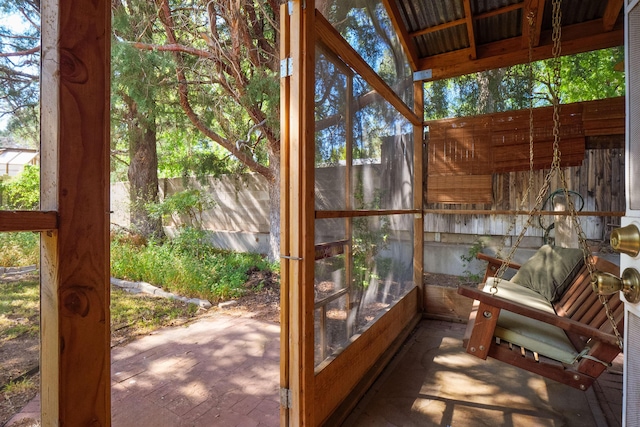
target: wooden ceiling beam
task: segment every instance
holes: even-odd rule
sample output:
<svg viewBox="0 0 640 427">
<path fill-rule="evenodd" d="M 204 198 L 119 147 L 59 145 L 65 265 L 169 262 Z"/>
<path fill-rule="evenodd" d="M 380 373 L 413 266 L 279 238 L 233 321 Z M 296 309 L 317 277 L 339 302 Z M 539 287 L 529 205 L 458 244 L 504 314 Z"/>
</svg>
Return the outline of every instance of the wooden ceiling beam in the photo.
<svg viewBox="0 0 640 427">
<path fill-rule="evenodd" d="M 623 0 L 609 0 L 606 7 L 605 11 L 603 15 L 603 30 L 606 32 L 613 30 L 616 23 L 620 14 L 623 4 Z"/>
<path fill-rule="evenodd" d="M 414 73 L 417 69 L 417 66 L 419 59 L 418 53 L 416 47 L 411 38 L 405 26 L 395 0 L 383 0 L 383 4 L 386 9 L 393 26 L 402 46 L 411 68 Z"/>
<path fill-rule="evenodd" d="M 526 0 L 523 12 L 522 21 L 522 48 L 528 49 L 529 45 L 529 38 L 533 37 L 532 46 L 535 47 L 539 46 L 540 42 L 540 37 L 544 12 L 545 0 Z"/>
<path fill-rule="evenodd" d="M 476 59 L 477 55 L 476 48 L 475 36 L 474 25 L 474 21 L 471 9 L 470 0 L 464 0 L 463 2 L 465 13 L 466 26 L 470 52 L 470 59 Z"/>
<path fill-rule="evenodd" d="M 524 7 L 522 3 L 520 3 L 511 5 L 496 9 L 474 16 L 473 16 L 469 6 L 470 0 L 464 0 L 465 13 L 465 17 L 433 26 L 408 33 L 409 36 L 414 38 L 419 36 L 443 30 L 449 28 L 461 25 L 467 25 L 470 16 L 473 21 L 481 19 L 485 19 L 494 16 L 510 12 Z M 384 0 L 385 4 L 389 0 Z"/>
<path fill-rule="evenodd" d="M 432 33 L 437 32 L 449 28 L 457 26 L 466 24 L 466 18 L 462 18 L 451 21 L 445 23 L 429 27 L 409 33 L 409 36 L 413 38 Z"/>
<path fill-rule="evenodd" d="M 470 61 L 468 49 L 464 49 L 454 52 L 434 56 L 421 60 L 419 70 L 432 69 L 432 80 L 436 80 L 468 74 L 481 71 L 525 63 L 529 61 L 528 50 L 521 47 L 521 41 L 520 36 L 506 40 L 477 46 L 478 59 Z M 569 55 L 623 45 L 624 40 L 623 25 L 619 22 L 611 32 L 602 32 L 603 23 L 601 18 L 593 21 L 565 27 L 562 34 L 562 55 Z M 552 57 L 552 48 L 551 31 L 542 32 L 540 45 L 534 48 L 532 52 L 532 60 L 542 60 Z"/>
<path fill-rule="evenodd" d="M 473 17 L 474 20 L 484 19 L 506 13 L 523 8 L 525 4 L 521 3 L 517 3 L 511 5 L 496 9 L 486 12 L 479 14 Z M 465 0 L 465 4 L 467 1 Z"/>
<path fill-rule="evenodd" d="M 422 119 L 417 116 L 410 107 L 408 107 L 396 93 L 362 58 L 344 39 L 324 16 L 320 12 L 316 11 L 316 35 L 320 41 L 330 49 L 343 61 L 370 84 L 383 98 L 396 108 L 396 110 L 414 125 L 417 126 L 422 123 Z"/>
</svg>

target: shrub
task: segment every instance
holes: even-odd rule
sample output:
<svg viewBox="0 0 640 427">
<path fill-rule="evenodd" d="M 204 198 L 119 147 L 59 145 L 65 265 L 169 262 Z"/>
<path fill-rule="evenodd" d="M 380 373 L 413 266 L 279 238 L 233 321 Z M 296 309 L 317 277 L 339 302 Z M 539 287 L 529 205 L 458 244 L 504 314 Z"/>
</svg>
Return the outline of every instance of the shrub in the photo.
<svg viewBox="0 0 640 427">
<path fill-rule="evenodd" d="M 8 210 L 18 209 L 25 210 L 31 210 L 38 209 L 39 205 L 40 184 L 39 167 L 31 165 L 26 165 L 20 174 L 0 184 L 0 191 L 2 198 L 2 208 Z"/>
<path fill-rule="evenodd" d="M 163 244 L 150 242 L 145 246 L 138 246 L 130 244 L 127 239 L 113 239 L 111 246 L 111 275 L 124 279 L 149 282 L 168 291 L 189 297 L 196 297 L 216 301 L 240 296 L 245 291 L 244 284 L 248 278 L 248 272 L 252 270 L 271 270 L 269 263 L 259 254 L 239 253 L 217 249 L 207 243 L 205 231 L 186 228 L 174 239 Z"/>
<path fill-rule="evenodd" d="M 202 224 L 202 212 L 215 206 L 215 202 L 208 193 L 195 189 L 189 189 L 171 195 L 165 198 L 162 202 L 149 204 L 145 207 L 153 217 L 162 219 L 164 222 L 169 216 L 176 223 L 182 223 L 184 227 L 200 229 Z"/>
<path fill-rule="evenodd" d="M 27 232 L 10 232 L 6 233 L 0 233 L 0 266 L 6 267 L 19 266 L 24 266 L 38 264 L 39 258 L 39 234 Z"/>
</svg>

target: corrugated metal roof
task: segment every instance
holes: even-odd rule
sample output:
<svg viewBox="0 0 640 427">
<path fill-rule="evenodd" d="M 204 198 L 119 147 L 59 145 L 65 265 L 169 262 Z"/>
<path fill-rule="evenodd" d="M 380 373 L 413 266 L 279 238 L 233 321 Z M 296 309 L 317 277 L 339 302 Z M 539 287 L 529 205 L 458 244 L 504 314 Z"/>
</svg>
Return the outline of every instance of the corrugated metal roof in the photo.
<svg viewBox="0 0 640 427">
<path fill-rule="evenodd" d="M 474 24 L 476 41 L 476 44 L 484 44 L 492 42 L 520 36 L 522 33 L 522 9 L 518 9 L 510 12 L 476 20 Z"/>
<path fill-rule="evenodd" d="M 397 7 L 396 25 L 405 27 L 398 33 L 405 35 L 404 45 L 415 70 L 426 64 L 430 67 L 436 66 L 439 55 L 447 55 L 443 67 L 456 67 L 455 61 L 475 60 L 487 60 L 486 53 L 496 58 L 490 65 L 505 66 L 523 61 L 522 50 L 527 50 L 528 40 L 523 40 L 529 31 L 523 32 L 523 23 L 530 14 L 539 13 L 542 6 L 540 33 L 536 33 L 536 47 L 548 46 L 550 42 L 549 32 L 552 28 L 552 0 L 535 1 L 515 0 L 469 0 L 471 17 L 466 17 L 464 0 L 394 0 Z M 582 27 L 584 35 L 572 31 L 572 48 L 575 53 L 599 47 L 617 46 L 623 44 L 622 4 L 615 0 L 562 0 L 561 5 L 563 27 L 579 24 L 588 24 Z M 604 23 L 605 11 L 615 19 Z M 469 31 L 473 31 L 475 46 L 470 42 Z M 548 47 L 538 55 L 550 55 Z M 439 70 L 443 74 L 459 72 Z M 477 65 L 480 70 L 484 65 Z"/>
</svg>

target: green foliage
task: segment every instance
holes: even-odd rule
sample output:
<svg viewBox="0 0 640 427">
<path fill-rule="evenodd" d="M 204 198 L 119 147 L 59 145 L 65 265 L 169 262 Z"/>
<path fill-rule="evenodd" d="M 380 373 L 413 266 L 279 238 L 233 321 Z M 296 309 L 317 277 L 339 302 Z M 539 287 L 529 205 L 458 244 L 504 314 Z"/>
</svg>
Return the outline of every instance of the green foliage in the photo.
<svg viewBox="0 0 640 427">
<path fill-rule="evenodd" d="M 389 218 L 384 216 L 368 218 L 364 217 L 352 219 L 353 237 L 352 235 L 353 275 L 355 284 L 364 288 L 368 287 L 371 281 L 383 277 L 390 268 L 391 262 L 379 257 L 379 253 L 388 247 L 388 237 L 391 231 Z M 372 200 L 368 202 L 364 200 L 363 180 L 359 180 L 354 195 L 357 209 L 379 209 L 381 205 L 381 192 L 376 190 Z"/>
<path fill-rule="evenodd" d="M 8 210 L 31 210 L 38 209 L 39 205 L 40 185 L 39 166 L 26 165 L 20 174 L 4 182 L 0 182 L 0 193 L 2 201 L 1 208 Z"/>
<path fill-rule="evenodd" d="M 462 275 L 463 280 L 469 282 L 478 283 L 482 280 L 483 276 L 483 272 L 472 271 L 468 268 L 473 261 L 475 260 L 477 255 L 482 252 L 483 246 L 481 240 L 476 240 L 470 247 L 466 254 L 461 255 L 461 259 L 463 263 L 463 268 L 465 268 Z"/>
<path fill-rule="evenodd" d="M 189 189 L 171 195 L 167 197 L 160 203 L 150 203 L 145 206 L 153 217 L 166 219 L 168 216 L 173 217 L 176 222 L 180 221 L 183 228 L 192 228 L 201 229 L 202 225 L 202 212 L 215 206 L 215 202 L 207 192 L 196 189 Z"/>
<path fill-rule="evenodd" d="M 528 108 L 531 100 L 534 107 L 538 107 L 551 105 L 552 96 L 551 91 L 555 61 L 551 59 L 499 69 L 429 83 L 425 85 L 425 114 L 428 119 L 436 119 L 466 116 Z M 625 95 L 624 72 L 616 71 L 613 67 L 624 59 L 623 47 L 617 47 L 562 57 L 560 67 L 561 77 L 560 98 L 562 103 L 569 103 L 594 100 Z"/>
<path fill-rule="evenodd" d="M 623 46 L 607 49 L 587 52 L 561 58 L 561 102 L 568 103 L 607 98 L 611 97 L 624 96 L 625 92 L 625 77 L 624 72 L 615 70 L 614 66 L 624 61 L 624 51 Z"/>
<path fill-rule="evenodd" d="M 203 298 L 212 301 L 241 296 L 245 290 L 243 286 L 248 278 L 247 272 L 255 268 L 259 270 L 271 270 L 268 262 L 258 254 L 238 253 L 217 249 L 208 244 L 205 232 L 191 228 L 185 228 L 176 238 L 161 245 L 153 242 L 145 246 L 137 246 L 126 243 L 126 239 L 114 238 L 111 245 L 111 267 L 112 275 L 124 279 L 149 282 L 166 290 L 185 296 Z"/>
<path fill-rule="evenodd" d="M 39 234 L 27 232 L 11 232 L 9 233 L 0 233 L 0 266 L 8 267 L 23 266 L 38 264 L 39 258 Z"/>
<path fill-rule="evenodd" d="M 11 400 L 13 394 L 18 394 L 23 393 L 32 389 L 34 393 L 38 390 L 39 384 L 29 377 L 25 379 L 5 384 L 4 388 L 1 390 L 6 400 Z"/>
</svg>

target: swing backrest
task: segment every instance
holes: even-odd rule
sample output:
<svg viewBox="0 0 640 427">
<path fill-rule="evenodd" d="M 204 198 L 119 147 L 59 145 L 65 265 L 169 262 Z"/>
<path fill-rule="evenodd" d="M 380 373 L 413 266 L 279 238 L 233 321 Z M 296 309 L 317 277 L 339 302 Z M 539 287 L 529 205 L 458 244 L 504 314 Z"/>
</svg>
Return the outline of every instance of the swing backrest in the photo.
<svg viewBox="0 0 640 427">
<path fill-rule="evenodd" d="M 588 267 L 584 265 L 562 296 L 554 305 L 557 314 L 591 326 L 609 334 L 613 334 L 613 328 L 604 308 L 597 295 L 592 289 Z M 607 299 L 609 306 L 620 333 L 622 333 L 624 314 L 624 306 L 619 297 L 618 292 Z M 594 269 L 619 276 L 619 267 L 605 259 L 594 256 Z M 586 339 L 575 336 L 569 336 L 577 349 L 583 347 Z"/>
</svg>

